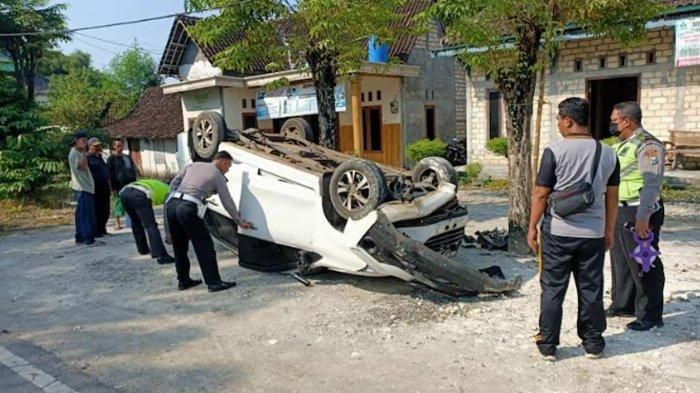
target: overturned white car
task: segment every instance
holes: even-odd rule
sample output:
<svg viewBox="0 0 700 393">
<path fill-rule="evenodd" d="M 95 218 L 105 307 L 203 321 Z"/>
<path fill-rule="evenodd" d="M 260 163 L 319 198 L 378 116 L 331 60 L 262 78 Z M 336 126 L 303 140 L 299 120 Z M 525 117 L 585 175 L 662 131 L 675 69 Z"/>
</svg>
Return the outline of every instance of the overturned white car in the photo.
<svg viewBox="0 0 700 393">
<path fill-rule="evenodd" d="M 190 133 L 192 147 L 197 156 L 207 159 L 220 150 L 228 151 L 234 158 L 234 163 L 227 175 L 230 191 L 243 217 L 256 225 L 254 230 L 237 229 L 216 196 L 209 199 L 206 220 L 214 237 L 239 254 L 239 265 L 261 271 L 299 270 L 302 274 L 325 268 L 340 272 L 368 276 L 393 276 L 409 282 L 458 296 L 482 292 L 508 292 L 520 287 L 522 279 L 507 280 L 501 275 L 492 276 L 449 258 L 459 249 L 467 219 L 467 208 L 459 203 L 456 197 L 457 173 L 445 159 L 431 157 L 421 162 L 412 173 L 401 169 L 384 166 L 324 148 L 293 135 L 265 134 L 257 130 L 234 131 L 226 129 L 223 118 L 215 112 L 204 112 L 198 117 Z"/>
</svg>

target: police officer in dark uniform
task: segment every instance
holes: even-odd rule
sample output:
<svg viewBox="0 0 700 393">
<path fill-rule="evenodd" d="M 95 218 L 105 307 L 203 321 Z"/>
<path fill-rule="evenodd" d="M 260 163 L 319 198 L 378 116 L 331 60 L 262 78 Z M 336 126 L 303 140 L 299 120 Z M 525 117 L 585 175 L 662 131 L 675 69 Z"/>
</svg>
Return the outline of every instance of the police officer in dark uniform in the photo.
<svg viewBox="0 0 700 393">
<path fill-rule="evenodd" d="M 610 132 L 618 137 L 619 142 L 613 146 L 620 162 L 620 181 L 619 195 L 620 205 L 617 219 L 614 246 L 611 251 L 612 269 L 612 303 L 607 312 L 608 316 L 635 316 L 636 320 L 626 325 L 629 330 L 643 331 L 662 326 L 663 296 L 665 277 L 661 259 L 657 256 L 649 272 L 643 272 L 642 266 L 633 255 L 638 245 L 634 238 L 635 232 L 640 240 L 653 236 L 652 246 L 658 251 L 660 230 L 664 220 L 664 207 L 661 198 L 661 188 L 663 180 L 665 153 L 660 141 L 642 128 L 642 111 L 636 102 L 624 102 L 615 105 L 611 118 Z"/>
<path fill-rule="evenodd" d="M 225 175 L 232 165 L 232 157 L 228 152 L 220 151 L 215 156 L 211 163 L 196 162 L 185 167 L 171 182 L 171 189 L 172 193 L 166 205 L 168 224 L 175 256 L 175 262 L 178 279 L 178 290 L 184 290 L 201 284 L 201 280 L 192 280 L 189 275 L 190 263 L 188 256 L 188 245 L 191 240 L 203 275 L 204 280 L 210 293 L 225 290 L 235 286 L 235 282 L 222 281 L 219 273 L 213 241 L 203 218 L 206 211 L 206 199 L 217 193 L 223 206 L 233 220 L 242 228 L 247 229 L 254 227 L 251 223 L 241 218 L 227 187 Z"/>
</svg>

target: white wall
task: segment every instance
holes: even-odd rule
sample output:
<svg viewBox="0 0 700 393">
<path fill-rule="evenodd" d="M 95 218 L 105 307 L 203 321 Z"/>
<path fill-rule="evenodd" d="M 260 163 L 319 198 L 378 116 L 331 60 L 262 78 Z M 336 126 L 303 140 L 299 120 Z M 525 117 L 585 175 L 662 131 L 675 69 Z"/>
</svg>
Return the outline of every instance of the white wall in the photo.
<svg viewBox="0 0 700 393">
<path fill-rule="evenodd" d="M 362 107 L 382 105 L 382 124 L 401 124 L 401 110 L 396 113 L 391 113 L 390 103 L 395 100 L 400 104 L 401 102 L 401 79 L 396 77 L 385 77 L 363 76 L 360 83 L 362 93 L 364 93 L 365 99 L 362 103 Z M 339 121 L 342 126 L 352 126 L 350 87 L 350 83 L 346 83 L 346 90 L 348 110 L 344 112 L 339 112 Z M 381 90 L 381 100 L 376 100 L 376 92 Z M 373 100 L 369 102 L 369 92 L 372 92 Z M 400 109 L 403 106 L 399 105 Z"/>
<path fill-rule="evenodd" d="M 223 73 L 221 69 L 212 65 L 197 46 L 190 41 L 182 57 L 179 68 L 178 73 L 181 80 L 193 80 L 206 78 L 208 77 L 222 75 Z"/>
<path fill-rule="evenodd" d="M 177 154 L 177 141 L 174 137 L 173 139 L 161 139 L 157 140 L 143 139 L 140 140 L 142 172 L 142 176 L 165 179 L 169 179 L 175 176 L 178 172 L 179 168 Z"/>
<path fill-rule="evenodd" d="M 251 101 L 255 101 L 256 91 L 258 90 L 253 90 L 242 88 L 223 88 L 224 106 L 224 118 L 229 129 L 242 129 L 243 125 L 242 120 L 242 113 L 256 113 L 255 107 L 251 106 Z M 243 108 L 242 103 L 243 99 L 246 99 L 246 108 Z"/>
</svg>

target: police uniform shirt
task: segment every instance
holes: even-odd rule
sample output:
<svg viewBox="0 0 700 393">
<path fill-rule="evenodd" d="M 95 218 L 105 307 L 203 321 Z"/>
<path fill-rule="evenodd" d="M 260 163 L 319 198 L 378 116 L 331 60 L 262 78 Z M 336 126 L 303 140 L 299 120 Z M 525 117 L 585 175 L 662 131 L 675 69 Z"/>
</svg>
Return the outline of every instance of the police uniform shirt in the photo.
<svg viewBox="0 0 700 393">
<path fill-rule="evenodd" d="M 172 191 L 186 194 L 202 201 L 217 193 L 223 206 L 230 216 L 236 223 L 240 223 L 240 217 L 236 205 L 231 196 L 227 186 L 227 180 L 222 172 L 212 163 L 195 162 L 185 167 L 172 181 L 170 186 Z"/>
<path fill-rule="evenodd" d="M 636 215 L 636 219 L 642 221 L 648 221 L 651 215 L 658 210 L 658 206 L 664 174 L 665 152 L 660 142 L 655 138 L 651 137 L 640 144 L 637 150 L 637 162 L 643 178 L 643 185 L 640 191 L 639 200 L 639 204 Z M 621 147 L 633 139 L 639 137 L 643 133 L 650 134 L 640 126 L 627 140 L 623 141 Z M 624 174 L 624 167 L 622 171 Z"/>
</svg>

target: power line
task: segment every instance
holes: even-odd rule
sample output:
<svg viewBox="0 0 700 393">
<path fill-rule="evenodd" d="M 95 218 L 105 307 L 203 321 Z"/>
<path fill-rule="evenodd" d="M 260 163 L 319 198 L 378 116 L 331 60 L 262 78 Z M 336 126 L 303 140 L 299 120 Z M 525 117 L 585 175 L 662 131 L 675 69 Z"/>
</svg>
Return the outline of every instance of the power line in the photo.
<svg viewBox="0 0 700 393">
<path fill-rule="evenodd" d="M 124 47 L 132 48 L 135 46 L 144 51 L 149 52 L 155 54 L 161 54 L 161 50 L 159 50 L 152 48 L 148 48 L 142 47 L 138 45 L 138 41 L 134 44 L 126 44 L 118 42 L 112 41 L 98 37 L 81 33 L 75 33 L 77 35 L 88 38 L 119 46 Z"/>
<path fill-rule="evenodd" d="M 0 37 L 8 37 L 29 36 L 49 34 L 53 35 L 60 34 L 67 34 L 74 33 L 79 31 L 92 30 L 111 27 L 142 23 L 152 21 L 171 18 L 183 15 L 201 13 L 220 10 L 225 7 L 215 7 L 198 11 L 182 12 L 159 16 L 119 22 L 71 29 L 38 31 L 34 31 L 17 33 L 0 33 Z M 256 0 L 241 0 L 231 5 L 239 5 L 251 2 Z"/>
<path fill-rule="evenodd" d="M 80 31 L 91 30 L 112 27 L 141 23 L 158 20 L 172 18 L 181 15 L 189 14 L 194 12 L 184 12 L 182 13 L 177 13 L 153 17 L 107 24 L 84 27 L 71 29 L 57 30 L 37 31 L 17 33 L 0 33 L 0 37 L 6 37 L 29 36 L 49 34 L 53 35 L 74 33 Z M 196 13 L 216 10 L 220 8 L 213 8 L 201 11 L 197 11 Z"/>
<path fill-rule="evenodd" d="M 84 40 L 79 39 L 74 37 L 74 39 L 85 44 L 112 54 L 116 56 L 120 54 L 113 51 L 100 46 L 96 45 Z"/>
</svg>

